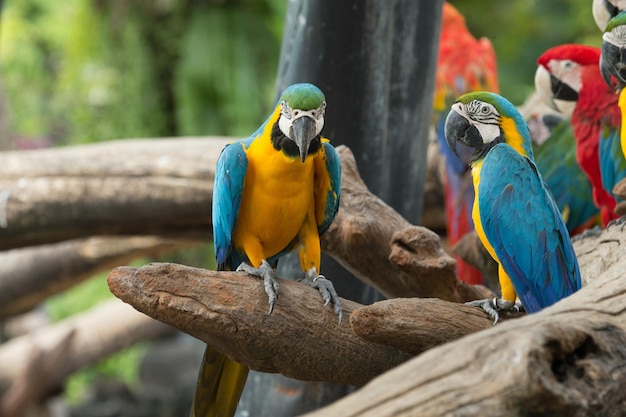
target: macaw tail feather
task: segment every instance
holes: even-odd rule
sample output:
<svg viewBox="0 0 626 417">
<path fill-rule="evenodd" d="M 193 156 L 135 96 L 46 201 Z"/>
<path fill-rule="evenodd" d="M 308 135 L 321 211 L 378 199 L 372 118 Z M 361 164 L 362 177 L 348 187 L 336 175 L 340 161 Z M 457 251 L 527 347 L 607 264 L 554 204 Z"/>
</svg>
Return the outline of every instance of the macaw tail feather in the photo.
<svg viewBox="0 0 626 417">
<path fill-rule="evenodd" d="M 239 400 L 243 391 L 249 370 L 246 366 L 238 363 L 228 358 L 207 345 L 200 370 L 190 416 L 195 417 L 231 417 L 235 414 Z"/>
</svg>

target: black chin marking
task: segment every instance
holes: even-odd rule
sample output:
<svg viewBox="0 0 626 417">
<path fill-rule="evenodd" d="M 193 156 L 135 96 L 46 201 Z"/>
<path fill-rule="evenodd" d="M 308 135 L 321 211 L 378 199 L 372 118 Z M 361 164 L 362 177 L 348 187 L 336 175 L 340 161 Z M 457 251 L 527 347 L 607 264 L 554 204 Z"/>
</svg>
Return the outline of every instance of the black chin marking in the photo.
<svg viewBox="0 0 626 417">
<path fill-rule="evenodd" d="M 499 136 L 492 141 L 483 145 L 475 150 L 472 156 L 472 161 L 479 160 L 485 158 L 488 152 L 495 146 L 500 143 L 505 143 L 502 132 L 501 132 Z"/>
<path fill-rule="evenodd" d="M 281 130 L 278 121 L 272 126 L 271 139 L 273 146 L 276 150 L 281 151 L 290 157 L 299 158 L 300 154 L 299 149 L 295 142 L 287 137 Z M 321 146 L 321 136 L 319 133 L 310 143 L 307 155 L 312 155 L 317 153 Z"/>
</svg>

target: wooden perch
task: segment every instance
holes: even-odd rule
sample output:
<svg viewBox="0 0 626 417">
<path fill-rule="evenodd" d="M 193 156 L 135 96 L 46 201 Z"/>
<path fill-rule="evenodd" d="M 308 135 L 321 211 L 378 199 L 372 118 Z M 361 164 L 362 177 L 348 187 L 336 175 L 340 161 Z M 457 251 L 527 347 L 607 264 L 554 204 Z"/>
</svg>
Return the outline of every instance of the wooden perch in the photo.
<svg viewBox="0 0 626 417">
<path fill-rule="evenodd" d="M 233 138 L 179 138 L 177 139 L 127 140 L 69 147 L 26 151 L 0 152 L 0 250 L 98 235 L 125 234 L 144 234 L 207 237 L 211 232 L 211 199 L 214 169 L 220 150 Z"/>
<path fill-rule="evenodd" d="M 175 240 L 153 236 L 115 237 L 111 236 L 72 240 L 54 244 L 23 248 L 0 252 L 0 318 L 6 317 L 30 310 L 50 296 L 67 289 L 98 273 L 129 262 L 137 257 L 158 255 L 192 245 L 198 242 L 187 240 Z"/>
<path fill-rule="evenodd" d="M 63 382 L 67 376 L 77 370 L 139 341 L 151 339 L 173 334 L 173 328 L 150 318 L 118 300 L 114 299 L 105 302 L 85 312 L 25 335 L 14 338 L 0 346 L 0 393 L 4 392 L 13 383 L 28 384 L 39 393 L 43 393 Z M 24 393 L 21 386 L 11 388 L 22 396 L 33 397 L 32 393 Z M 33 375 L 42 378 L 45 374 L 45 383 L 32 381 Z M 31 379 L 23 382 L 23 378 Z M 13 400 L 5 400 L 13 404 Z M 41 371 L 34 372 L 37 368 Z"/>
<path fill-rule="evenodd" d="M 497 416 L 606 416 L 621 415 L 626 406 L 626 306 L 626 262 L 625 249 L 620 249 L 621 260 L 579 292 L 538 313 L 504 323 L 433 349 L 382 375 L 352 394 L 324 408 L 305 415 L 309 417 L 358 417 L 439 416 L 460 415 L 470 417 Z"/>
<path fill-rule="evenodd" d="M 349 324 L 349 316 L 359 304 L 343 299 L 344 319 L 340 325 L 330 305 L 325 307 L 318 291 L 301 283 L 279 279 L 280 293 L 272 315 L 268 314 L 268 299 L 261 280 L 241 272 L 217 272 L 166 263 L 155 263 L 139 268 L 120 267 L 113 270 L 109 277 L 109 287 L 114 294 L 143 312 L 203 340 L 229 356 L 255 370 L 273 373 L 279 372 L 295 379 L 338 382 L 360 386 L 377 375 L 407 360 L 411 355 L 388 346 L 368 342 L 355 335 Z"/>
</svg>

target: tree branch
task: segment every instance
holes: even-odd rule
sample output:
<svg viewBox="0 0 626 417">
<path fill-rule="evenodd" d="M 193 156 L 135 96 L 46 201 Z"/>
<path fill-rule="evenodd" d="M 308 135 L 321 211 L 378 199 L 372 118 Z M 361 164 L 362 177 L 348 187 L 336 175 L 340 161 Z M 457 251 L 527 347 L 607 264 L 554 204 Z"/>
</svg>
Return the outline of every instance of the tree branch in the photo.
<svg viewBox="0 0 626 417">
<path fill-rule="evenodd" d="M 49 389 L 61 383 L 71 373 L 104 357 L 140 341 L 173 334 L 173 328 L 150 318 L 116 299 L 113 299 L 102 303 L 92 309 L 57 323 L 36 330 L 28 334 L 11 339 L 0 346 L 0 394 L 14 382 L 33 377 L 32 367 L 46 373 L 44 385 L 30 381 L 32 388 L 36 388 L 37 393 L 45 393 Z M 34 375 L 43 376 L 42 372 Z M 21 389 L 13 388 L 20 393 Z M 58 346 L 64 346 L 59 351 Z"/>
<path fill-rule="evenodd" d="M 45 245 L 0 252 L 0 318 L 6 317 L 30 310 L 50 296 L 67 289 L 98 273 L 129 262 L 137 257 L 146 256 L 154 256 L 197 244 L 197 241 L 168 239 L 155 236 L 113 237 L 115 236 L 80 239 Z"/>
<path fill-rule="evenodd" d="M 322 409 L 306 415 L 308 417 L 322 417 L 375 416 L 380 417 L 425 415 L 432 416 L 457 415 L 481 417 L 487 415 L 611 416 L 620 414 L 626 405 L 626 366 L 626 257 L 621 257 L 610 269 L 579 292 L 538 313 L 504 323 L 431 350 L 380 376 L 356 392 Z"/>
<path fill-rule="evenodd" d="M 0 165 L 2 169 L 0 176 L 0 250 L 98 235 L 124 234 L 129 235 L 145 234 L 205 237 L 210 236 L 211 198 L 215 165 L 221 149 L 233 138 L 178 138 L 174 139 L 110 141 L 105 143 L 29 151 L 0 152 Z"/>
<path fill-rule="evenodd" d="M 303 380 L 321 380 L 361 385 L 375 376 L 407 360 L 411 356 L 391 347 L 367 342 L 355 335 L 346 319 L 340 324 L 330 305 L 325 307 L 318 291 L 301 283 L 279 279 L 280 293 L 272 315 L 268 315 L 268 299 L 263 287 L 263 282 L 242 272 L 217 272 L 166 263 L 155 263 L 139 268 L 118 267 L 109 274 L 109 286 L 115 295 L 144 313 L 176 327 L 206 342 L 225 354 L 255 370 L 273 373 L 279 372 L 287 376 Z M 361 305 L 342 298 L 345 318 Z"/>
</svg>

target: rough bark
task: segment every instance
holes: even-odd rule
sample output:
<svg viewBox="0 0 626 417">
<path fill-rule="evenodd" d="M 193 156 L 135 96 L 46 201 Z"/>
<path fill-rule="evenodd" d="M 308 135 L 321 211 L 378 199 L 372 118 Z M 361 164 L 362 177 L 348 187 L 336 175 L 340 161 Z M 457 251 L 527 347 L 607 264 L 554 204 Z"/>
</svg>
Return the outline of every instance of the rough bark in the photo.
<svg viewBox="0 0 626 417">
<path fill-rule="evenodd" d="M 6 317 L 30 310 L 52 295 L 65 290 L 100 272 L 109 270 L 115 266 L 123 265 L 138 257 L 145 256 L 155 256 L 193 245 L 198 242 L 169 239 L 153 236 L 117 237 L 111 236 L 72 240 L 53 244 L 17 249 L 0 252 L 0 318 Z"/>
<path fill-rule="evenodd" d="M 329 406 L 307 415 L 307 417 L 384 416 L 477 416 L 496 415 L 519 416 L 621 416 L 626 406 L 626 366 L 626 257 L 621 260 L 577 293 L 538 313 L 504 323 L 431 350 L 380 376 L 353 394 Z M 613 245 L 607 242 L 597 246 Z"/>
<path fill-rule="evenodd" d="M 140 341 L 151 339 L 173 334 L 173 328 L 140 313 L 115 298 L 105 302 L 87 311 L 60 322 L 41 328 L 23 336 L 16 337 L 0 346 L 0 393 L 13 383 L 22 383 L 25 377 L 33 387 L 12 386 L 13 392 L 17 390 L 21 396 L 32 398 L 52 387 L 58 386 L 71 373 L 104 357 Z M 38 376 L 43 380 L 36 382 L 32 381 L 33 374 Z M 34 389 L 35 393 L 26 393 L 22 390 Z"/>
<path fill-rule="evenodd" d="M 348 318 L 359 304 L 345 299 L 341 300 L 344 318 L 340 324 L 331 306 L 324 307 L 321 296 L 317 290 L 298 282 L 279 279 L 280 293 L 272 314 L 268 314 L 268 299 L 261 280 L 241 272 L 217 272 L 168 263 L 154 263 L 140 268 L 118 267 L 109 274 L 109 287 L 115 295 L 146 314 L 171 325 L 204 341 L 232 358 L 254 370 L 273 373 L 279 372 L 287 376 L 302 380 L 327 381 L 361 385 L 375 376 L 407 360 L 411 356 L 392 347 L 369 342 L 356 336 L 350 326 Z"/>
<path fill-rule="evenodd" d="M 616 225 L 595 238 L 585 238 L 575 243 L 585 284 L 582 290 L 542 312 L 491 326 L 491 319 L 480 310 L 440 300 L 420 299 L 388 300 L 365 307 L 344 300 L 344 322 L 338 327 L 331 306 L 323 307 L 318 292 L 298 282 L 280 280 L 281 293 L 273 315 L 267 315 L 267 299 L 261 281 L 243 273 L 206 271 L 172 264 L 153 264 L 138 269 L 121 267 L 111 273 L 108 283 L 115 294 L 145 313 L 175 326 L 203 340 L 254 369 L 269 372 L 281 372 L 297 379 L 334 381 L 360 385 L 407 355 L 425 353 L 374 379 L 351 396 L 315 413 L 310 416 L 517 415 L 526 417 L 528 410 L 534 415 L 612 415 L 626 405 L 626 395 L 622 387 L 626 380 L 626 261 L 626 234 Z"/>
<path fill-rule="evenodd" d="M 28 151 L 0 152 L 0 250 L 97 235 L 128 234 L 190 235 L 203 237 L 210 236 L 211 200 L 214 170 L 217 158 L 224 145 L 233 139 L 221 138 L 182 138 L 155 140 L 126 140 L 79 146 Z"/>
</svg>

